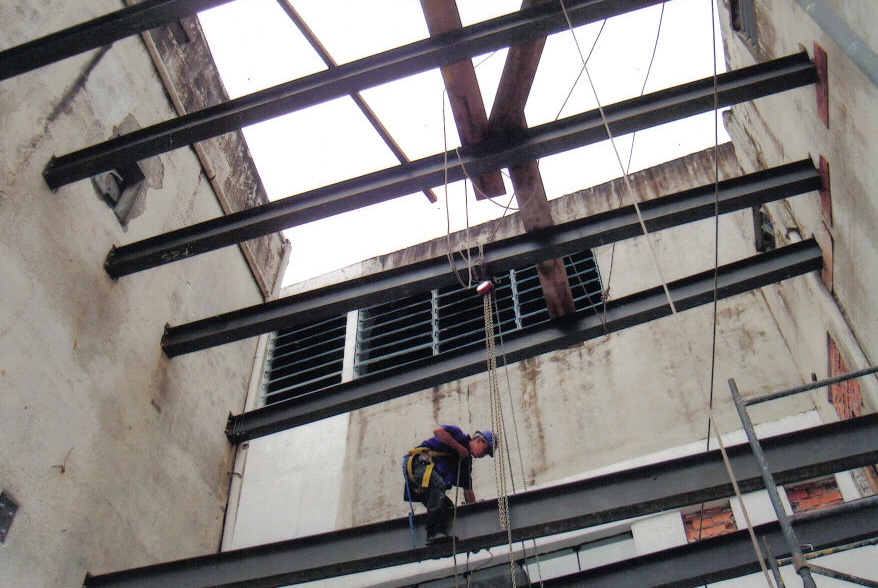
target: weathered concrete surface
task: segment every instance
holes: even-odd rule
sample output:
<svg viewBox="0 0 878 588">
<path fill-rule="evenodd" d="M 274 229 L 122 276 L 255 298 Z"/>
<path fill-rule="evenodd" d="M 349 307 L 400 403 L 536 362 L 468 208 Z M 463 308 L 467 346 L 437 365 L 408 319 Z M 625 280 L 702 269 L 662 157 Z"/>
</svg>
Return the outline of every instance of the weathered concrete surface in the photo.
<svg viewBox="0 0 878 588">
<path fill-rule="evenodd" d="M 514 489 L 551 483 L 700 443 L 717 428 L 725 432 L 741 429 L 726 382 L 732 377 L 746 397 L 791 387 L 827 374 L 827 333 L 836 341 L 851 369 L 874 362 L 875 316 L 874 238 L 875 221 L 874 118 L 875 90 L 833 49 L 792 0 L 756 3 L 763 49 L 750 49 L 726 29 L 730 63 L 738 67 L 810 48 L 816 38 L 830 53 L 830 88 L 848 85 L 830 95 L 832 130 L 818 127 L 813 88 L 805 88 L 734 108 L 726 118 L 744 172 L 821 155 L 831 158 L 833 185 L 833 224 L 823 221 L 818 193 L 798 196 L 769 207 L 779 244 L 816 234 L 827 245 L 829 235 L 835 239 L 835 292 L 830 292 L 814 274 L 721 301 L 716 309 L 706 306 L 518 363 L 499 373 Z M 339 505 L 334 524 L 340 528 L 397 517 L 409 508 L 401 499 L 400 457 L 440 423 L 457 422 L 470 431 L 489 424 L 488 381 L 481 375 L 350 413 L 344 464 L 337 485 L 327 484 L 328 506 Z M 603 284 L 614 298 L 754 253 L 755 234 L 750 211 L 724 216 L 717 225 L 707 220 L 597 250 Z M 639 199 L 667 193 L 712 180 L 714 164 L 704 152 L 633 176 Z M 751 408 L 752 421 L 770 427 L 803 416 L 828 421 L 838 418 L 823 389 Z M 443 238 L 348 268 L 289 289 L 290 294 L 448 253 L 447 241 Z M 617 207 L 625 184 L 619 181 L 551 201 L 557 222 Z M 521 232 L 519 221 L 515 217 L 469 230 L 470 243 L 452 236 L 453 249 L 472 245 Z M 876 8 L 829 1 L 866 40 L 875 38 Z M 490 459 L 476 462 L 476 492 L 481 499 L 496 495 Z M 733 152 L 724 146 L 719 177 L 741 173 Z M 289 432 L 260 439 L 263 460 L 279 447 L 279 438 Z M 862 381 L 868 410 L 874 409 L 874 380 Z M 728 2 L 720 2 L 724 26 L 728 23 Z M 715 415 L 715 427 L 708 428 L 708 404 Z M 294 519 L 302 512 L 293 504 L 286 515 Z M 285 480 L 271 492 L 287 492 Z M 840 166 L 841 182 L 836 185 L 836 165 Z M 319 464 L 318 456 L 300 457 Z M 871 561 L 859 554 L 859 563 Z"/>
<path fill-rule="evenodd" d="M 878 360 L 878 331 L 875 327 L 878 314 L 878 278 L 872 269 L 878 262 L 878 246 L 874 237 L 878 223 L 878 173 L 874 162 L 878 159 L 878 120 L 875 116 L 878 90 L 794 0 L 759 4 L 758 49 L 744 42 L 734 31 L 723 30 L 728 60 L 733 68 L 806 49 L 813 58 L 815 42 L 826 51 L 828 64 L 829 128 L 818 117 L 816 90 L 812 87 L 734 107 L 726 117 L 726 126 L 735 143 L 743 167 L 749 171 L 810 156 L 816 166 L 822 156 L 829 163 L 831 194 L 831 218 L 822 211 L 818 193 L 769 206 L 779 242 L 788 242 L 791 229 L 799 237 L 815 236 L 825 251 L 832 251 L 832 283 L 828 286 L 812 281 L 794 282 L 780 288 L 773 303 L 776 316 L 790 326 L 786 331 L 795 341 L 795 359 L 805 378 L 811 370 L 821 377 L 826 373 L 826 334 L 835 340 L 850 370 L 867 366 Z M 873 3 L 852 3 L 824 0 L 824 4 L 846 23 L 873 51 L 878 50 L 874 43 L 878 30 L 878 7 Z M 878 409 L 878 385 L 873 377 L 860 380 L 867 412 Z M 833 315 L 812 312 L 818 301 L 833 302 L 839 307 Z"/>
<path fill-rule="evenodd" d="M 198 159 L 188 147 L 154 158 L 139 211 L 124 228 L 87 179 L 51 192 L 41 177 L 48 159 L 107 139 L 123 121 L 133 120 L 142 127 L 176 115 L 140 37 L 121 40 L 106 52 L 94 51 L 0 83 L 0 240 L 0 447 L 0 486 L 21 505 L 1 554 L 0 585 L 21 587 L 78 586 L 86 575 L 212 552 L 219 546 L 233 453 L 222 433 L 228 413 L 241 410 L 253 366 L 256 341 L 240 342 L 172 361 L 163 355 L 159 344 L 165 323 L 177 324 L 263 301 L 264 295 L 237 247 L 113 281 L 101 267 L 110 248 L 224 213 Z M 6 48 L 120 8 L 120 3 L 107 0 L 63 5 L 29 2 L 0 5 L 0 47 Z M 264 276 L 272 287 L 280 264 L 273 259 Z M 274 235 L 276 257 L 283 239 Z"/>
<path fill-rule="evenodd" d="M 512 453 L 510 467 L 517 488 L 546 484 L 704 439 L 708 431 L 706 406 L 711 384 L 713 309 L 707 306 L 515 364 L 500 373 L 507 435 Z M 328 514 L 323 522 L 341 528 L 399 516 L 408 508 L 401 500 L 399 461 L 404 452 L 421 441 L 439 423 L 459 423 L 469 430 L 491 426 L 487 377 L 481 375 L 350 413 L 343 468 L 337 482 L 323 486 L 324 504 L 338 504 L 338 514 Z M 761 290 L 720 302 L 717 311 L 717 369 L 714 378 L 714 411 L 722 432 L 740 428 L 726 381 L 734 376 L 745 395 L 764 393 L 803 382 L 785 337 L 776 324 Z M 599 248 L 596 252 L 604 286 L 615 299 L 660 283 L 660 272 L 667 281 L 714 267 L 714 224 L 712 219 L 638 238 Z M 711 182 L 715 167 L 710 149 L 631 176 L 637 199 L 644 200 Z M 632 202 L 622 179 L 550 201 L 559 222 L 619 207 L 620 195 Z M 720 264 L 754 254 L 750 211 L 720 218 Z M 344 279 L 446 253 L 444 238 L 347 268 L 316 282 Z M 248 451 L 259 453 L 261 461 L 293 459 L 319 464 L 321 458 L 298 454 L 292 459 L 283 439 L 296 432 L 284 432 L 252 442 Z M 754 410 L 753 419 L 759 423 L 816 409 L 819 399 L 807 395 Z M 478 461 L 475 475 L 477 495 L 484 498 L 496 495 L 491 460 Z M 257 482 L 265 494 L 296 492 L 303 482 L 277 476 L 272 488 L 263 474 Z M 720 179 L 739 174 L 733 147 L 724 144 L 719 151 Z M 523 230 L 514 214 L 497 227 L 496 238 L 504 238 Z M 491 224 L 470 229 L 471 245 L 489 239 L 496 227 Z M 291 502 L 285 512 L 290 521 L 312 515 Z M 260 510 L 254 493 L 247 497 L 251 514 Z M 239 520 L 239 531 L 247 533 L 248 520 Z M 660 262 L 661 272 L 654 265 L 650 247 Z M 459 248 L 461 235 L 454 235 L 451 241 Z M 249 545 L 256 540 L 252 533 L 247 534 Z"/>
</svg>

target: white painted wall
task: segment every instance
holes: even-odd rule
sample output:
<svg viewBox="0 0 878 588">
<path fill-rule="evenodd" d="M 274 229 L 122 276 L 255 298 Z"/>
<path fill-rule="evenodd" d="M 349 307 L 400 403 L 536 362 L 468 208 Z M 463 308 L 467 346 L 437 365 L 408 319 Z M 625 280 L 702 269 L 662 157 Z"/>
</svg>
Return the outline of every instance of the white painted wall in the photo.
<svg viewBox="0 0 878 588">
<path fill-rule="evenodd" d="M 244 480 L 238 501 L 236 524 L 229 549 L 239 548 L 331 531 L 337 528 L 336 514 L 341 496 L 342 467 L 348 428 L 348 415 L 344 414 L 248 442 L 240 449 L 245 455 L 245 464 L 242 473 Z"/>
</svg>

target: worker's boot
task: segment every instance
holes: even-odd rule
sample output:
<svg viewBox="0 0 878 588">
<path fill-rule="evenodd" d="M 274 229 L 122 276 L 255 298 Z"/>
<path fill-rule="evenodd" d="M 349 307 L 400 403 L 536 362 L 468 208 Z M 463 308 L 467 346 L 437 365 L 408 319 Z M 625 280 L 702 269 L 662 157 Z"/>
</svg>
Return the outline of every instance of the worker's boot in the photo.
<svg viewBox="0 0 878 588">
<path fill-rule="evenodd" d="M 426 546 L 430 546 L 441 540 L 441 538 L 447 536 L 444 532 L 442 521 L 442 514 L 441 510 L 435 510 L 433 511 L 428 511 L 426 519 L 426 530 L 427 534 L 426 541 Z"/>
<path fill-rule="evenodd" d="M 455 539 L 451 534 L 449 527 L 450 525 L 447 508 L 440 508 L 432 511 L 428 511 L 426 521 L 426 527 L 427 533 L 426 546 L 430 546 L 437 543 L 451 541 Z"/>
</svg>

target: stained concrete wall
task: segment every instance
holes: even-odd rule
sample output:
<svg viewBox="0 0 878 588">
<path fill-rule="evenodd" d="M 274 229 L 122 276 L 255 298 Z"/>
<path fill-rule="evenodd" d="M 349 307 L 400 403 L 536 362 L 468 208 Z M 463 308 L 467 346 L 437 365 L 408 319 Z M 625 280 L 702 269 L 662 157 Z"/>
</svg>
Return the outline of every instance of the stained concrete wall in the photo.
<svg viewBox="0 0 878 588">
<path fill-rule="evenodd" d="M 733 377 L 746 397 L 794 386 L 827 375 L 827 333 L 837 341 L 851 369 L 870 363 L 874 325 L 874 285 L 872 243 L 866 236 L 874 232 L 872 142 L 874 91 L 839 55 L 793 2 L 755 1 L 761 29 L 771 49 L 763 52 L 747 48 L 728 28 L 728 2 L 720 0 L 730 63 L 738 67 L 811 47 L 815 38 L 830 51 L 830 76 L 840 75 L 844 90 L 830 90 L 831 119 L 845 121 L 828 133 L 815 123 L 814 88 L 803 88 L 736 107 L 724 118 L 738 153 L 725 152 L 720 167 L 724 176 L 812 157 L 816 166 L 820 152 L 833 155 L 833 226 L 823 223 L 818 193 L 802 195 L 769 207 L 779 245 L 815 235 L 825 244 L 827 233 L 835 239 L 834 291 L 815 273 L 718 302 L 715 313 L 709 305 L 514 364 L 499 374 L 515 489 L 555 483 L 694 445 L 706 446 L 708 396 L 712 396 L 715 427 L 726 433 L 741 426 L 731 403 L 727 380 Z M 337 514 L 327 513 L 322 531 L 403 516 L 408 506 L 401 501 L 400 455 L 428 435 L 437 423 L 454 422 L 470 430 L 489 424 L 488 385 L 485 376 L 475 376 L 351 413 L 347 429 L 344 462 L 337 484 L 324 486 L 328 507 L 338 504 Z M 596 250 L 602 276 L 613 298 L 714 266 L 714 221 L 704 221 Z M 637 197 L 668 193 L 711 180 L 712 161 L 704 153 L 637 176 Z M 753 407 L 750 414 L 756 424 L 836 420 L 824 390 Z M 298 292 L 447 253 L 443 238 L 299 285 L 287 292 Z M 750 211 L 724 216 L 719 223 L 718 261 L 723 264 L 755 253 L 753 220 Z M 620 181 L 552 201 L 556 222 L 616 207 L 624 183 Z M 868 39 L 874 38 L 875 9 L 828 1 Z M 477 497 L 490 498 L 495 492 L 491 459 L 477 462 L 475 480 Z M 874 380 L 862 380 L 868 411 L 874 408 Z M 274 452 L 283 433 L 262 439 L 259 451 Z M 513 217 L 497 231 L 499 239 L 521 229 Z M 470 229 L 474 243 L 495 231 L 492 225 Z M 292 507 L 282 515 L 293 519 L 306 514 Z M 859 565 L 874 560 L 855 553 L 850 557 Z M 841 166 L 842 182 L 836 185 L 836 165 Z M 716 351 L 711 332 L 716 321 Z M 287 455 L 286 459 L 322 459 Z"/>
<path fill-rule="evenodd" d="M 79 586 L 88 571 L 94 574 L 217 551 L 219 546 L 234 452 L 223 434 L 228 413 L 242 410 L 258 347 L 255 338 L 169 360 L 159 345 L 166 322 L 175 325 L 263 301 L 266 294 L 240 249 L 230 248 L 113 281 L 101 267 L 111 246 L 125 244 L 224 214 L 211 180 L 192 148 L 185 147 L 143 162 L 147 180 L 126 226 L 101 199 L 88 179 L 50 191 L 41 174 L 52 155 L 59 156 L 108 139 L 123 123 L 144 126 L 174 117 L 176 112 L 143 39 L 137 36 L 119 41 L 106 51 L 94 51 L 0 82 L 0 268 L 0 447 L 0 488 L 20 505 L 0 555 L 0 585 L 24 587 Z M 120 2 L 106 1 L 48 5 L 37 1 L 0 4 L 0 47 L 5 49 L 120 8 Z M 277 234 L 266 241 L 268 263 L 258 270 L 270 290 L 274 288 L 286 245 Z M 230 147 L 239 158 L 250 158 L 242 141 Z"/>
<path fill-rule="evenodd" d="M 517 363 L 500 373 L 506 430 L 512 453 L 510 467 L 517 489 L 548 484 L 706 438 L 708 428 L 706 408 L 711 385 L 713 308 L 706 306 Z M 234 547 L 309 534 L 403 516 L 408 506 L 401 501 L 399 461 L 406 450 L 420 442 L 439 423 L 458 423 L 468 430 L 491 426 L 487 377 L 479 375 L 350 413 L 344 422 L 334 421 L 335 441 L 319 443 L 328 452 L 301 451 L 310 433 L 292 430 L 250 442 Z M 722 432 L 741 428 L 730 399 L 727 378 L 734 377 L 745 395 L 764 393 L 804 382 L 786 339 L 774 318 L 763 289 L 719 302 L 717 310 L 717 337 L 714 410 Z M 657 284 L 714 267 L 713 221 L 704 221 L 596 249 L 603 283 L 615 299 Z M 707 150 L 631 176 L 638 199 L 645 200 L 713 181 L 713 150 Z M 286 289 L 291 293 L 445 254 L 448 246 L 444 237 Z M 615 208 L 627 188 L 622 179 L 550 201 L 557 223 Z M 720 264 L 755 254 L 751 212 L 747 211 L 720 218 Z M 775 403 L 753 410 L 755 422 L 768 422 L 826 404 L 819 396 L 804 395 L 783 403 Z M 477 463 L 475 478 L 477 497 L 486 498 L 496 495 L 491 459 Z M 720 178 L 740 175 L 732 145 L 719 148 Z M 315 471 L 323 464 L 340 464 L 334 481 L 289 473 Z M 499 239 L 522 231 L 516 215 L 503 220 L 496 234 Z M 488 239 L 495 229 L 491 223 L 470 229 L 471 244 Z M 321 496 L 320 505 L 339 510 L 314 517 L 314 501 L 299 501 L 298 496 Z M 269 526 L 270 537 L 258 530 L 270 519 L 283 521 Z M 271 500 L 272 495 L 291 496 L 283 505 Z M 463 234 L 451 236 L 455 247 L 461 247 Z M 657 270 L 651 250 L 655 253 L 662 271 Z"/>
<path fill-rule="evenodd" d="M 810 280 L 787 283 L 772 293 L 771 308 L 789 337 L 800 342 L 794 348 L 794 358 L 804 378 L 811 371 L 822 377 L 826 374 L 826 334 L 836 341 L 849 370 L 872 365 L 878 357 L 878 331 L 875 327 L 878 314 L 878 277 L 872 269 L 878 261 L 878 248 L 874 237 L 878 221 L 878 177 L 874 168 L 878 155 L 878 89 L 841 49 L 859 40 L 867 51 L 878 51 L 878 7 L 873 3 L 855 3 L 827 0 L 820 2 L 850 28 L 853 36 L 844 41 L 835 42 L 795 0 L 777 1 L 756 0 L 757 46 L 750 44 L 728 27 L 728 1 L 721 2 L 727 59 L 731 67 L 740 67 L 805 50 L 813 59 L 815 43 L 826 51 L 828 66 L 828 128 L 818 115 L 817 90 L 812 86 L 732 107 L 724 123 L 737 146 L 741 165 L 748 171 L 808 157 L 818 166 L 822 156 L 828 163 L 831 195 L 831 216 L 825 215 L 817 193 L 768 206 L 779 243 L 812 236 L 817 238 L 831 267 L 831 281 Z M 878 385 L 873 377 L 860 380 L 864 395 L 865 412 L 878 409 Z"/>
</svg>

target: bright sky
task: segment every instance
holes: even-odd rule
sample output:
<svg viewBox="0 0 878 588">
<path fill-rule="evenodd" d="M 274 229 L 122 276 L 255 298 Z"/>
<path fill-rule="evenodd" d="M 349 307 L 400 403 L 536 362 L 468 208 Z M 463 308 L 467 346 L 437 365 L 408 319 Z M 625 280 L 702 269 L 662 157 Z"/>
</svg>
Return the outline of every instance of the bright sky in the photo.
<svg viewBox="0 0 878 588">
<path fill-rule="evenodd" d="M 659 32 L 659 40 L 645 89 L 647 93 L 714 74 L 710 0 L 669 0 L 663 7 L 655 6 L 606 21 L 575 29 L 577 44 L 570 30 L 548 38 L 525 112 L 529 126 L 597 108 L 596 94 L 602 106 L 640 95 Z M 440 200 L 432 205 L 421 192 L 284 231 L 293 248 L 285 286 L 379 255 L 445 235 L 448 230 L 455 231 L 501 216 L 513 190 L 507 178 L 507 194 L 490 201 L 476 201 L 471 188 L 463 182 L 434 189 Z M 350 98 L 344 98 L 245 128 L 244 133 L 270 199 L 278 199 L 399 164 Z M 277 3 L 288 0 L 238 0 L 199 14 L 226 88 L 233 98 L 319 71 L 326 67 Z M 429 36 L 418 0 L 290 0 L 336 62 L 342 64 Z M 411 161 L 460 145 L 438 69 L 361 92 L 364 97 Z M 610 141 L 542 159 L 539 164 L 549 200 L 621 176 L 623 171 Z M 710 113 L 636 134 L 630 171 L 644 169 L 715 144 L 714 115 Z M 519 9 L 520 0 L 457 0 L 464 26 Z M 505 50 L 473 59 L 488 113 L 492 103 L 506 54 Z M 614 140 L 621 160 L 627 164 L 633 141 L 630 135 Z M 720 33 L 716 33 L 718 72 L 724 71 Z M 595 44 L 584 75 L 581 54 L 587 56 Z M 720 122 L 719 143 L 729 140 Z"/>
</svg>

